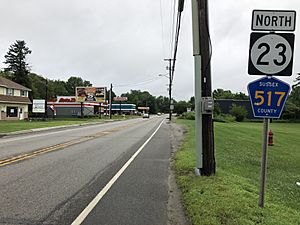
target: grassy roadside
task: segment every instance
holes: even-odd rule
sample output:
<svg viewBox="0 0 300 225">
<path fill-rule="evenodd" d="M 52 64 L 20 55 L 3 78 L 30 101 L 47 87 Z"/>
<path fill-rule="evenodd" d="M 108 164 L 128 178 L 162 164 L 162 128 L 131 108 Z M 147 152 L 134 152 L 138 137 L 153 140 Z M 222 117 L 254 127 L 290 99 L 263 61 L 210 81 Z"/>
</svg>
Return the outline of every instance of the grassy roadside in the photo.
<svg viewBox="0 0 300 225">
<path fill-rule="evenodd" d="M 106 121 L 110 118 L 106 116 L 101 118 L 82 118 L 84 119 L 78 118 L 62 118 L 50 119 L 46 121 L 0 121 L 0 133 L 6 133 L 18 131 L 27 130 L 38 128 L 54 127 L 59 126 L 72 125 L 79 124 L 83 124 L 97 122 L 101 123 Z M 114 115 L 112 118 L 114 120 L 121 120 L 135 118 L 139 118 L 136 116 L 126 116 L 126 117 Z"/>
<path fill-rule="evenodd" d="M 269 148 L 268 159 L 268 168 L 266 198 L 266 205 L 264 209 L 257 207 L 258 199 L 258 187 L 260 168 L 261 146 L 261 139 L 262 123 L 215 123 L 215 136 L 217 171 L 216 176 L 210 177 L 195 177 L 194 172 L 195 160 L 194 121 L 181 120 L 177 120 L 177 123 L 187 126 L 188 130 L 185 140 L 180 151 L 177 152 L 175 159 L 175 164 L 177 176 L 177 181 L 183 193 L 183 200 L 192 223 L 199 225 L 209 224 L 213 225 L 224 224 L 232 225 L 257 224 L 295 225 L 300 224 L 300 188 L 295 185 L 295 181 L 300 181 L 300 155 L 299 140 L 300 124 L 271 123 L 271 128 L 274 133 L 275 145 Z"/>
</svg>

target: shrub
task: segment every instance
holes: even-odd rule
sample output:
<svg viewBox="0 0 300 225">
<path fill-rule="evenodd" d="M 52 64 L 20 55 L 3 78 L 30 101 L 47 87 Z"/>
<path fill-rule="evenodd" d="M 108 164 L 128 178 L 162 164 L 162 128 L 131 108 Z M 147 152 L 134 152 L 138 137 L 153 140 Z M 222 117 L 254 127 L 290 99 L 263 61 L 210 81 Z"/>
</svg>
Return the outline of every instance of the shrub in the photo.
<svg viewBox="0 0 300 225">
<path fill-rule="evenodd" d="M 285 105 L 284 108 L 282 118 L 285 119 L 293 120 L 293 119 L 295 120 L 300 119 L 300 107 L 288 100 Z"/>
<path fill-rule="evenodd" d="M 215 115 L 213 118 L 214 121 L 217 122 L 224 122 L 229 123 L 227 122 L 232 122 L 236 121 L 236 117 L 233 116 L 229 114 L 218 114 L 220 115 Z"/>
<path fill-rule="evenodd" d="M 230 112 L 232 116 L 235 116 L 236 120 L 236 121 L 241 122 L 244 120 L 247 115 L 247 111 L 245 107 L 243 106 L 238 106 L 234 104 L 233 103 L 230 111 Z"/>
<path fill-rule="evenodd" d="M 221 110 L 219 103 L 215 102 L 214 106 L 213 115 L 216 116 L 221 114 L 222 113 Z"/>
<path fill-rule="evenodd" d="M 185 112 L 181 114 L 178 118 L 181 119 L 195 120 L 195 112 Z"/>
</svg>

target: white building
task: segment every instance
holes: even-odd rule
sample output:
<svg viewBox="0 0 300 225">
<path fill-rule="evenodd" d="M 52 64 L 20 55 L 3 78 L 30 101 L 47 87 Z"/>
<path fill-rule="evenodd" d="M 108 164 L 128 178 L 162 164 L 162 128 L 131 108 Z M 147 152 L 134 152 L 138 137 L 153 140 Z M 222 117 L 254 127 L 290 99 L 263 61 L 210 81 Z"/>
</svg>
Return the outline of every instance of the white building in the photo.
<svg viewBox="0 0 300 225">
<path fill-rule="evenodd" d="M 0 76 L 0 120 L 22 120 L 28 118 L 28 104 L 32 104 L 29 98 L 28 99 L 28 94 L 31 89 L 25 87 L 10 80 Z"/>
</svg>

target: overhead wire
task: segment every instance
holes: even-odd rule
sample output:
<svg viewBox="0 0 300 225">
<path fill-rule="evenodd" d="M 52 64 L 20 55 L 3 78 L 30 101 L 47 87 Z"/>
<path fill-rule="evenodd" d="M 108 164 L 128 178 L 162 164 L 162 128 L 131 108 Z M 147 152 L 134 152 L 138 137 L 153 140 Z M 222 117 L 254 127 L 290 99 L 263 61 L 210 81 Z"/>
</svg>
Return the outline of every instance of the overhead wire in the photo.
<svg viewBox="0 0 300 225">
<path fill-rule="evenodd" d="M 179 0 L 178 3 L 178 9 L 177 16 L 176 29 L 175 38 L 174 49 L 172 61 L 171 77 L 171 81 L 173 81 L 174 76 L 175 66 L 176 60 L 179 41 L 179 37 L 181 26 L 181 18 L 184 5 L 184 0 Z"/>
<path fill-rule="evenodd" d="M 126 84 L 115 84 L 114 87 L 118 88 L 118 87 L 122 88 L 120 87 L 138 86 L 147 84 L 161 79 L 163 77 L 156 77 L 146 80 L 134 83 Z"/>
<path fill-rule="evenodd" d="M 209 29 L 208 20 L 205 20 L 206 31 L 207 33 L 209 44 L 209 59 L 205 67 L 204 66 L 205 76 L 210 65 L 212 56 L 212 45 Z M 198 7 L 200 7 L 199 5 Z"/>
<path fill-rule="evenodd" d="M 171 12 L 171 35 L 170 33 L 171 40 L 170 53 L 172 56 L 173 50 L 173 45 L 174 29 L 175 20 L 176 4 L 176 0 L 172 0 L 173 3 L 172 8 L 173 8 Z"/>
<path fill-rule="evenodd" d="M 164 56 L 165 53 L 165 45 L 164 36 L 164 32 L 163 17 L 162 4 L 162 0 L 160 0 L 160 13 L 161 27 L 161 31 L 162 47 L 162 52 Z"/>
</svg>

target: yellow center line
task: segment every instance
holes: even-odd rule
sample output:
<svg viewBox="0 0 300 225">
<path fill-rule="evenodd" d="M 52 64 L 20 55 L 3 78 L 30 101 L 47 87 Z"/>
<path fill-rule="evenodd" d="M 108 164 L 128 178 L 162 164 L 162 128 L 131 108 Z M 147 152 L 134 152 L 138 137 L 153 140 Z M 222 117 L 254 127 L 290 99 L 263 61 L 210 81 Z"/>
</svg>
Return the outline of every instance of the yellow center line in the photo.
<svg viewBox="0 0 300 225">
<path fill-rule="evenodd" d="M 0 167 L 6 166 L 15 163 L 32 158 L 33 157 L 47 153 L 59 150 L 68 147 L 85 142 L 91 140 L 104 136 L 105 136 L 114 132 L 117 132 L 136 125 L 136 124 L 140 124 L 140 122 L 136 122 L 134 123 L 125 125 L 96 133 L 97 134 L 85 136 L 78 139 L 71 140 L 64 143 L 57 144 L 36 150 L 26 153 L 11 157 L 2 159 L 0 159 Z"/>
</svg>

